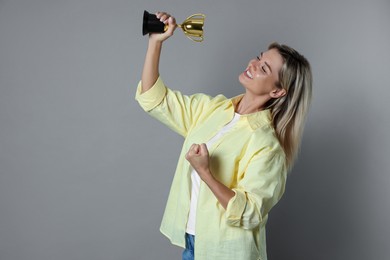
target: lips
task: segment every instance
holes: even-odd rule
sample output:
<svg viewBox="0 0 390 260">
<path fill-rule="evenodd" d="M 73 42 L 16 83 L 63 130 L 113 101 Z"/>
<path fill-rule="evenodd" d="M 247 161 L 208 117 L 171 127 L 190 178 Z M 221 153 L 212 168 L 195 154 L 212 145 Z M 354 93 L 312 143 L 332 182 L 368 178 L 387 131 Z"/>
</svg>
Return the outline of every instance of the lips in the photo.
<svg viewBox="0 0 390 260">
<path fill-rule="evenodd" d="M 253 76 L 249 70 L 246 70 L 244 73 L 244 75 L 250 79 L 253 79 Z"/>
</svg>

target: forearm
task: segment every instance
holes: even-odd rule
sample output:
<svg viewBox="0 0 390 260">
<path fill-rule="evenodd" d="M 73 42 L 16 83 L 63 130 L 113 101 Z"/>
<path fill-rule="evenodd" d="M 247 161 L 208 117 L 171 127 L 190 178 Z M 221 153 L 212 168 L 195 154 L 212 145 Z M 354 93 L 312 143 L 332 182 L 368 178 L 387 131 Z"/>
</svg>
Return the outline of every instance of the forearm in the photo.
<svg viewBox="0 0 390 260">
<path fill-rule="evenodd" d="M 157 18 L 166 25 L 168 25 L 168 29 L 163 33 L 150 33 L 149 36 L 148 48 L 147 51 L 141 79 L 142 81 L 142 93 L 150 89 L 155 83 L 159 76 L 159 63 L 161 52 L 163 42 L 167 39 L 173 35 L 173 33 L 177 26 L 175 19 L 168 14 L 163 12 L 157 12 L 156 15 Z"/>
<path fill-rule="evenodd" d="M 215 179 L 211 173 L 210 171 L 206 174 L 201 175 L 204 176 L 202 180 L 206 183 L 215 196 L 218 200 L 222 206 L 222 207 L 226 209 L 229 202 L 231 198 L 235 197 L 235 192 L 216 179 Z"/>
<path fill-rule="evenodd" d="M 158 78 L 159 76 L 159 63 L 161 52 L 162 46 L 162 42 L 151 40 L 149 40 L 148 47 L 145 59 L 142 75 L 142 93 L 150 89 L 154 84 Z"/>
<path fill-rule="evenodd" d="M 235 192 L 214 178 L 209 168 L 209 155 L 206 143 L 201 144 L 192 144 L 188 152 L 186 153 L 185 157 L 190 163 L 194 170 L 195 169 L 199 176 L 208 186 L 225 210 L 231 198 L 235 197 Z"/>
</svg>

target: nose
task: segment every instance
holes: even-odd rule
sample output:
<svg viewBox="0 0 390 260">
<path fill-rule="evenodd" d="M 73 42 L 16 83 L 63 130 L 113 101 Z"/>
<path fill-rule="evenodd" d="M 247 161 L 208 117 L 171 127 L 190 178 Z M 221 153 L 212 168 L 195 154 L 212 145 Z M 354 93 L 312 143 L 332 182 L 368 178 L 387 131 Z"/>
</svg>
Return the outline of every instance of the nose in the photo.
<svg viewBox="0 0 390 260">
<path fill-rule="evenodd" d="M 253 59 L 252 61 L 251 59 L 249 66 L 251 70 L 257 70 L 257 67 L 259 63 L 259 61 L 255 59 Z"/>
</svg>

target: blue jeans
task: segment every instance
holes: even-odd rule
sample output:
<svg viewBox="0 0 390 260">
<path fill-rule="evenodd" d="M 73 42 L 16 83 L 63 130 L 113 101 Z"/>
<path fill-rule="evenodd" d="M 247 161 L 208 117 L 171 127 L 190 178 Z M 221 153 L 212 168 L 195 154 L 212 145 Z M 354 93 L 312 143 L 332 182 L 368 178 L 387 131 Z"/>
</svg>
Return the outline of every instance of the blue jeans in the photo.
<svg viewBox="0 0 390 260">
<path fill-rule="evenodd" d="M 186 247 L 182 254 L 182 260 L 194 260 L 194 252 L 195 236 L 186 233 L 185 237 L 186 243 Z"/>
</svg>

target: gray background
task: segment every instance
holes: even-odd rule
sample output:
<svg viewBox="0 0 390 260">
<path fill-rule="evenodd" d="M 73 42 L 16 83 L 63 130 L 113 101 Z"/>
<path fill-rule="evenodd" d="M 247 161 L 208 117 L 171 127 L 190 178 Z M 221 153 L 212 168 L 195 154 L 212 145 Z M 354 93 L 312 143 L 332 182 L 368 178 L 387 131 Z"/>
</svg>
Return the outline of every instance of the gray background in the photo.
<svg viewBox="0 0 390 260">
<path fill-rule="evenodd" d="M 180 22 L 193 13 L 206 13 L 205 40 L 202 44 L 190 42 L 179 29 L 164 46 L 161 64 L 161 73 L 167 85 L 188 94 L 202 92 L 213 95 L 222 93 L 229 97 L 243 92 L 237 78 L 249 61 L 273 41 L 291 45 L 304 54 L 311 62 L 314 74 L 314 96 L 299 160 L 290 176 L 285 195 L 271 213 L 268 228 L 268 252 L 270 260 L 333 259 L 367 259 L 386 260 L 390 258 L 389 244 L 390 236 L 389 117 L 390 4 L 388 0 L 351 1 L 346 0 L 308 1 L 301 0 L 245 1 L 221 0 L 217 1 L 73 0 L 0 0 L 0 260 L 63 260 L 180 259 L 181 249 L 171 245 L 159 232 L 159 226 L 182 141 L 180 137 L 146 115 L 134 100 L 135 87 L 140 77 L 148 38 L 141 36 L 142 11 L 168 10 Z"/>
</svg>

